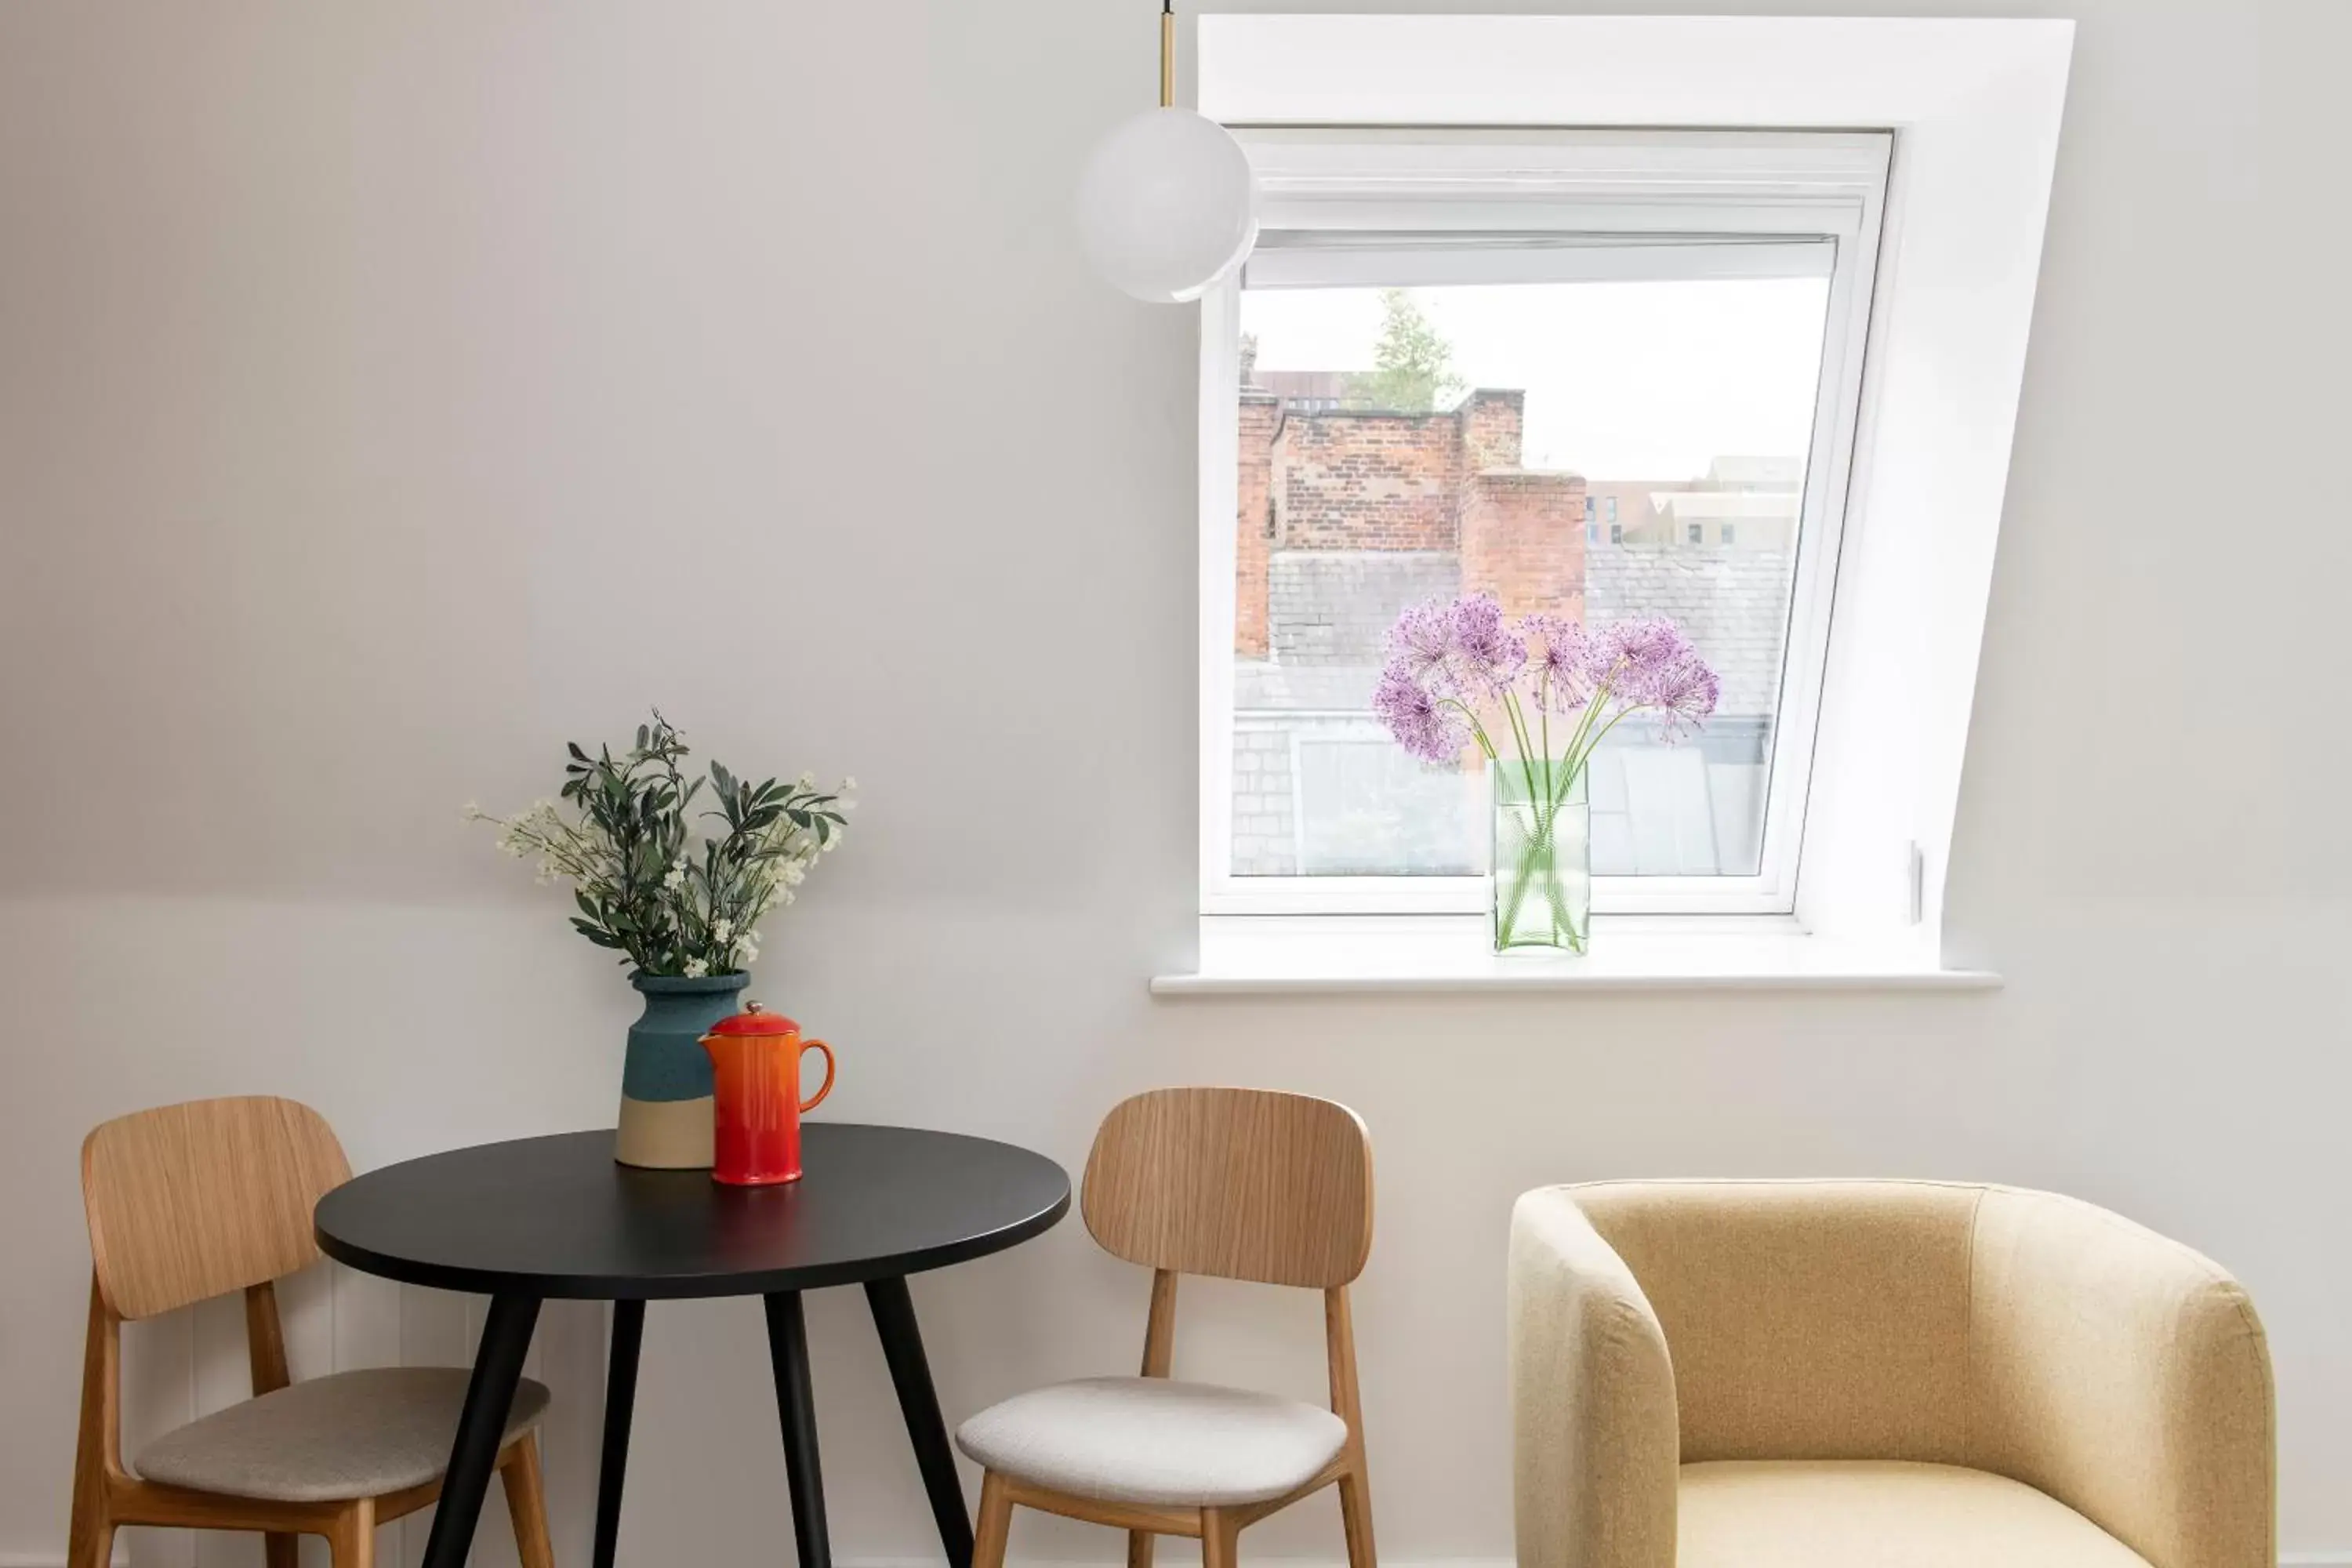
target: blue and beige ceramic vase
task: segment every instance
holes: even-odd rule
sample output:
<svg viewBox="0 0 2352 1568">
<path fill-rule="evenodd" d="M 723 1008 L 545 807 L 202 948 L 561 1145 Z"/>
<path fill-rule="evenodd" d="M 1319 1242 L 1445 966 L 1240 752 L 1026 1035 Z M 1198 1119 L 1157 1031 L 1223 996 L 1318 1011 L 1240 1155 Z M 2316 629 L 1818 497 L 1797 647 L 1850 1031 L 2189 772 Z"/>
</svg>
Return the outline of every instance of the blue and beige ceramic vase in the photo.
<svg viewBox="0 0 2352 1568">
<path fill-rule="evenodd" d="M 738 1012 L 737 999 L 751 977 L 743 973 L 697 978 L 637 974 L 631 983 L 644 996 L 644 1015 L 629 1028 L 614 1156 L 619 1163 L 640 1167 L 688 1169 L 711 1167 L 714 1160 L 714 1081 L 711 1059 L 699 1041 L 715 1023 Z"/>
</svg>

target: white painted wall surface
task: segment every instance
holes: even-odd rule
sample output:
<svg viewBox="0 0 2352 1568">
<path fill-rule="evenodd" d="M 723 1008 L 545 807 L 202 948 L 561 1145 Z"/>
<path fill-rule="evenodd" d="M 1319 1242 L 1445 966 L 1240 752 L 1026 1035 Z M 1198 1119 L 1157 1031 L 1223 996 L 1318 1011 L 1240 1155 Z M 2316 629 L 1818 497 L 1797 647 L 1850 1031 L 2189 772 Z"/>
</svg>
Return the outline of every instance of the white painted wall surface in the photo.
<svg viewBox="0 0 2352 1568">
<path fill-rule="evenodd" d="M 1129 305 L 1083 275 L 1066 226 L 1068 189 L 1089 139 L 1150 92 L 1153 21 L 1141 3 L 576 5 L 20 0 L 0 11 L 0 978 L 9 1046 L 0 1131 L 0 1560 L 49 1562 L 61 1551 L 86 1270 L 74 1149 L 97 1119 L 194 1094 L 276 1090 L 320 1106 L 362 1164 L 607 1117 L 630 994 L 455 807 L 547 794 L 562 740 L 618 733 L 654 700 L 730 764 L 859 774 L 866 803 L 845 847 L 772 931 L 757 988 L 843 1050 L 834 1115 L 932 1124 L 1028 1142 L 1075 1166 L 1103 1109 L 1149 1083 L 1221 1079 L 1310 1089 L 1358 1106 L 1379 1147 L 1381 1232 L 1358 1308 L 1381 1542 L 1394 1561 L 1509 1554 L 1501 1263 L 1508 1200 L 1536 1183 L 1630 1173 L 1878 1173 L 1997 1179 L 2079 1193 L 2208 1249 L 2247 1279 L 2275 1336 L 2286 1548 L 2352 1551 L 2346 1099 L 2352 1000 L 2341 625 L 2352 552 L 2333 493 L 2344 310 L 2331 204 L 2345 141 L 2317 73 L 2348 41 L 2336 5 L 2083 0 L 2068 111 L 1950 879 L 1950 955 L 2005 972 L 2000 994 L 1152 1003 L 1144 980 L 1184 958 L 1193 889 L 1192 314 Z M 776 1562 L 791 1551 L 756 1308 L 731 1302 L 652 1313 L 624 1556 L 637 1562 Z M 917 1283 L 950 1415 L 1026 1384 L 1132 1361 L 1143 1285 L 1067 1225 L 1038 1245 Z M 835 1292 L 812 1310 L 835 1545 L 845 1559 L 919 1559 L 934 1545 L 861 1302 Z M 344 1276 L 296 1293 L 295 1369 L 461 1355 L 472 1323 L 462 1303 Z M 1181 1364 L 1312 1394 L 1320 1378 L 1312 1302 L 1235 1287 L 1191 1292 Z M 133 1333 L 134 1434 L 236 1393 L 230 1318 L 209 1311 Z M 599 1328 L 577 1310 L 549 1319 L 538 1355 L 563 1405 L 551 1468 L 564 1560 L 584 1562 Z M 1316 1505 L 1253 1531 L 1257 1555 L 1336 1558 L 1337 1518 Z M 1116 1538 L 1024 1517 L 1017 1553 L 1112 1562 Z M 247 1543 L 133 1533 L 140 1564 L 257 1563 Z M 1831 8 L 2010 15 L 2043 6 L 1951 1 Z"/>
</svg>

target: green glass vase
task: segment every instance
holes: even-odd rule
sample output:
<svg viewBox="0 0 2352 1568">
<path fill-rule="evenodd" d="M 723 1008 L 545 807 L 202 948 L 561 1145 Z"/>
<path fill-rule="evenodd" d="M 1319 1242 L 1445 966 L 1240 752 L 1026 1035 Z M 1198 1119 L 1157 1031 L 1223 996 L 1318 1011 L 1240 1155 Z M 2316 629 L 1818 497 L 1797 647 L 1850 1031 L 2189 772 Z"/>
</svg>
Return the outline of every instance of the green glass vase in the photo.
<svg viewBox="0 0 2352 1568">
<path fill-rule="evenodd" d="M 1492 813 L 1490 881 L 1493 947 L 1497 952 L 1523 950 L 1587 952 L 1591 899 L 1590 819 L 1586 768 L 1554 761 L 1500 760 L 1489 764 Z"/>
</svg>

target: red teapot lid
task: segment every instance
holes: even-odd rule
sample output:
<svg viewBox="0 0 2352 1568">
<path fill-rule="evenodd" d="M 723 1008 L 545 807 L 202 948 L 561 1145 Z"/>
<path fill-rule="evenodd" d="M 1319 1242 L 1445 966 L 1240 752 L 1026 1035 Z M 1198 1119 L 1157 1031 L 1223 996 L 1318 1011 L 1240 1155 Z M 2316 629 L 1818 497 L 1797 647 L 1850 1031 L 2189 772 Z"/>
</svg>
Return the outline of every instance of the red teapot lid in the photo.
<svg viewBox="0 0 2352 1568">
<path fill-rule="evenodd" d="M 793 1020 L 784 1016 L 769 1012 L 757 1001 L 746 1002 L 744 1012 L 722 1019 L 711 1026 L 709 1034 L 726 1037 L 761 1036 L 779 1036 L 799 1033 L 799 1026 Z"/>
</svg>

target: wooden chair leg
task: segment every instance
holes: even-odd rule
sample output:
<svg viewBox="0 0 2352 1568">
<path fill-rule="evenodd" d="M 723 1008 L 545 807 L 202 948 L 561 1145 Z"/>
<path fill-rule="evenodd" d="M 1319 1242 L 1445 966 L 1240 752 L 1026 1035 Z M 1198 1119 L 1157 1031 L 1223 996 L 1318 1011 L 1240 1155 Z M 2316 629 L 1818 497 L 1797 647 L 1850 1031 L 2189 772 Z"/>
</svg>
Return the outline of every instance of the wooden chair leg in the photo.
<svg viewBox="0 0 2352 1568">
<path fill-rule="evenodd" d="M 100 1512 L 86 1513 L 79 1498 L 71 1523 L 67 1563 L 68 1568 L 109 1568 L 115 1530 L 113 1522 Z"/>
<path fill-rule="evenodd" d="M 975 1527 L 971 1568 L 1003 1568 L 1007 1545 L 1013 1504 L 1008 1486 L 1002 1476 L 992 1471 L 985 1471 Z"/>
<path fill-rule="evenodd" d="M 109 1568 L 116 1525 L 106 1510 L 104 1479 L 94 1447 L 86 1413 L 81 1454 L 78 1459 L 69 1525 L 67 1568 Z"/>
<path fill-rule="evenodd" d="M 1129 1531 L 1127 1556 L 1128 1568 L 1152 1568 L 1155 1537 L 1151 1532 L 1137 1530 Z"/>
<path fill-rule="evenodd" d="M 110 1562 L 115 1525 L 107 1513 L 104 1479 L 99 1443 L 89 1411 L 86 1407 L 76 1468 L 68 1534 L 68 1568 L 106 1568 Z"/>
<path fill-rule="evenodd" d="M 264 1535 L 265 1568 L 299 1568 L 299 1536 L 283 1532 L 270 1532 Z"/>
<path fill-rule="evenodd" d="M 1349 1568 L 1375 1568 L 1375 1552 L 1363 1435 L 1363 1420 L 1352 1326 L 1352 1311 L 1345 1287 L 1326 1291 L 1327 1344 L 1331 1407 L 1348 1426 L 1347 1467 L 1337 1481 Z"/>
<path fill-rule="evenodd" d="M 544 1484 L 535 1433 L 526 1433 L 508 1448 L 499 1466 L 515 1535 L 520 1568 L 555 1568 L 546 1514 Z"/>
<path fill-rule="evenodd" d="M 1360 1460 L 1355 1470 L 1339 1479 L 1338 1487 L 1349 1568 L 1377 1568 L 1368 1479 Z"/>
<path fill-rule="evenodd" d="M 332 1568 L 374 1568 L 375 1511 L 373 1500 L 362 1499 L 351 1504 L 336 1517 L 328 1536 Z"/>
<path fill-rule="evenodd" d="M 1220 1510 L 1203 1510 L 1202 1513 L 1202 1568 L 1236 1568 L 1239 1521 Z"/>
<path fill-rule="evenodd" d="M 105 1568 L 110 1560 L 115 1526 L 108 1512 L 106 1471 L 118 1452 L 119 1349 L 118 1330 L 93 1275 L 86 1331 L 85 1357 L 68 1536 L 68 1568 Z"/>
</svg>

